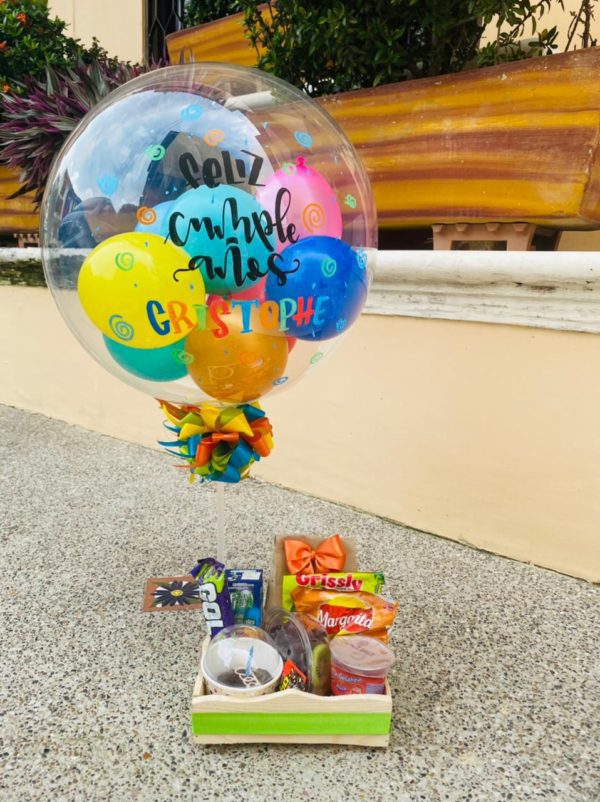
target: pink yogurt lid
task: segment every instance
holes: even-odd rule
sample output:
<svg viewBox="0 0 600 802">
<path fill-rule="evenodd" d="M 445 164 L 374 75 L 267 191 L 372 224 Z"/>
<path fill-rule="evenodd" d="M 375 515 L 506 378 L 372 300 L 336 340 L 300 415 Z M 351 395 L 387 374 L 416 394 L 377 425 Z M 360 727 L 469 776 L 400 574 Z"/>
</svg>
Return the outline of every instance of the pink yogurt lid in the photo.
<svg viewBox="0 0 600 802">
<path fill-rule="evenodd" d="M 394 655 L 391 649 L 385 644 L 373 637 L 358 635 L 342 635 L 333 638 L 330 644 L 332 661 L 347 670 L 358 675 L 367 676 L 385 676 L 394 661 Z"/>
</svg>

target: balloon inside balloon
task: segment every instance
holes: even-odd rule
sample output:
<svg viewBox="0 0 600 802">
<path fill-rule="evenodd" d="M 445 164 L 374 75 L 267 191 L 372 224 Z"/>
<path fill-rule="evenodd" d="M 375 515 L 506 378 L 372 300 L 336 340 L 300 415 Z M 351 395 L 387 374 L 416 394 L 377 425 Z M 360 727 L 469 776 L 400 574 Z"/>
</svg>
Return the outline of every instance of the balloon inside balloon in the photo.
<svg viewBox="0 0 600 802">
<path fill-rule="evenodd" d="M 132 348 L 104 336 L 104 342 L 109 353 L 120 366 L 133 375 L 148 381 L 163 382 L 168 382 L 183 378 L 187 375 L 187 365 L 191 357 L 185 352 L 185 339 L 160 348 Z"/>
<path fill-rule="evenodd" d="M 192 378 L 209 396 L 223 402 L 242 403 L 263 396 L 284 377 L 289 351 L 287 338 L 281 334 L 277 335 L 260 330 L 243 333 L 244 323 L 241 313 L 229 313 L 226 318 L 228 331 L 225 337 L 215 337 L 212 331 L 192 331 L 186 339 L 186 351 L 192 358 L 188 368 Z"/>
<path fill-rule="evenodd" d="M 165 346 L 178 340 L 196 325 L 195 308 L 204 304 L 205 294 L 202 276 L 197 272 L 187 272 L 187 257 L 183 250 L 155 235 L 132 232 L 118 235 L 105 240 L 95 247 L 83 262 L 78 278 L 78 291 L 80 302 L 89 318 L 107 337 L 134 347 L 153 348 Z"/>
<path fill-rule="evenodd" d="M 220 185 L 214 188 L 203 186 L 186 192 L 174 202 L 168 216 L 163 222 L 163 235 L 182 248 L 189 254 L 191 268 L 200 272 L 208 293 L 224 295 L 247 290 L 262 279 L 269 259 L 275 248 L 275 235 L 270 224 L 262 225 L 260 221 L 264 210 L 252 195 L 236 187 Z"/>
<path fill-rule="evenodd" d="M 298 157 L 296 163 L 292 163 L 274 173 L 267 181 L 266 185 L 257 191 L 257 199 L 271 214 L 275 216 L 282 197 L 290 200 L 286 210 L 286 222 L 295 226 L 295 236 L 300 239 L 315 235 L 341 238 L 343 229 L 342 212 L 334 190 L 325 178 L 316 170 L 306 165 L 305 157 Z M 282 251 L 286 244 L 279 243 L 278 250 Z"/>
<path fill-rule="evenodd" d="M 359 254 L 342 240 L 329 237 L 309 237 L 289 246 L 282 254 L 282 269 L 288 271 L 286 283 L 282 287 L 273 275 L 267 279 L 266 298 L 283 305 L 285 297 L 297 298 L 296 309 L 287 318 L 289 334 L 300 339 L 309 340 L 325 340 L 338 336 L 353 324 L 360 313 L 366 299 L 368 284 L 363 253 Z"/>
<path fill-rule="evenodd" d="M 333 342 L 347 330 L 362 309 L 371 276 L 369 253 L 376 247 L 376 219 L 367 175 L 348 139 L 323 108 L 298 90 L 269 75 L 231 65 L 195 63 L 152 71 L 125 84 L 94 107 L 71 135 L 52 169 L 42 209 L 42 250 L 46 279 L 63 316 L 86 349 L 108 370 L 140 390 L 169 401 L 193 405 L 209 400 L 223 404 L 256 400 L 288 386 L 325 357 Z"/>
</svg>

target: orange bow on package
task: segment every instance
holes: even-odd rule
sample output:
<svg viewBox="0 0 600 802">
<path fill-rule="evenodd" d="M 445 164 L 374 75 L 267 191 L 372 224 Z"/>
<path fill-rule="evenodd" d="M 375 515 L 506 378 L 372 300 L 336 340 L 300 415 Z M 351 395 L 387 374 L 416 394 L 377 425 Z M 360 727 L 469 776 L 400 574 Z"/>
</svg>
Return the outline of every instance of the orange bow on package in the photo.
<svg viewBox="0 0 600 802">
<path fill-rule="evenodd" d="M 289 538 L 284 540 L 284 547 L 287 566 L 290 574 L 302 574 L 325 573 L 340 571 L 344 568 L 346 553 L 341 537 L 337 533 L 323 541 L 316 549 L 312 549 L 310 545 L 300 540 Z"/>
</svg>

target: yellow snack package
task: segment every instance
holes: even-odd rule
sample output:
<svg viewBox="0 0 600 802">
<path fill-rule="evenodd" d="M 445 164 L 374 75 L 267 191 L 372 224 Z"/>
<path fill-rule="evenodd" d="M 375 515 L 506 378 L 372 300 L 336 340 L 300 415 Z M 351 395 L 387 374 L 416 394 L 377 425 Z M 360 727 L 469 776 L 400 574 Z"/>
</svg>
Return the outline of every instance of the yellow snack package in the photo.
<svg viewBox="0 0 600 802">
<path fill-rule="evenodd" d="M 383 590 L 385 580 L 383 573 L 347 571 L 338 573 L 307 574 L 285 575 L 282 581 L 282 607 L 286 610 L 290 611 L 294 610 L 293 592 L 298 588 L 323 589 L 334 590 L 341 593 L 352 593 L 358 591 L 365 591 L 378 594 Z"/>
</svg>

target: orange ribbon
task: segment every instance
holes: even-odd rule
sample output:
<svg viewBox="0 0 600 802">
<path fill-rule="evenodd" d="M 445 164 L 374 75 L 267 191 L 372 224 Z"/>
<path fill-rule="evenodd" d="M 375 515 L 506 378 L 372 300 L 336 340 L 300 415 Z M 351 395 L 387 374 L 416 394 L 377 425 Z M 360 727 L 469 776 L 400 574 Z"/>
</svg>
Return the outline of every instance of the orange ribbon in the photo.
<svg viewBox="0 0 600 802">
<path fill-rule="evenodd" d="M 341 538 L 337 533 L 323 541 L 316 549 L 312 549 L 307 543 L 294 539 L 285 539 L 284 547 L 287 565 L 291 574 L 328 573 L 343 570 L 346 554 Z"/>
</svg>

